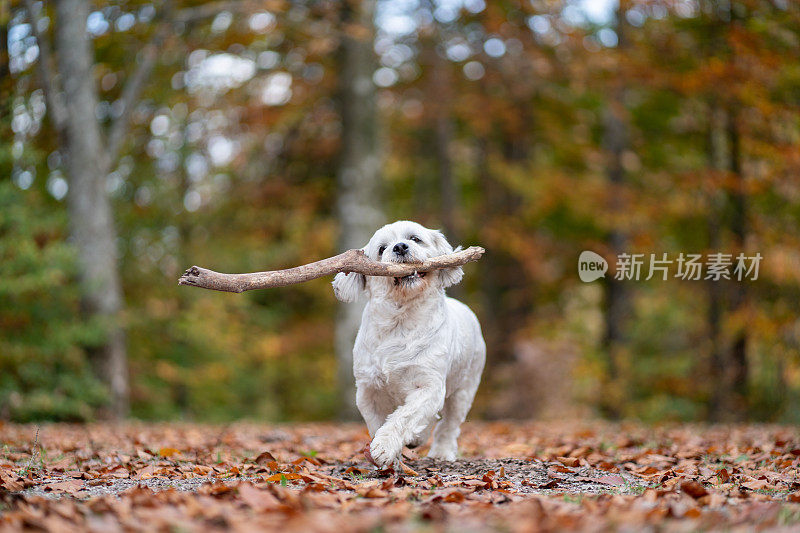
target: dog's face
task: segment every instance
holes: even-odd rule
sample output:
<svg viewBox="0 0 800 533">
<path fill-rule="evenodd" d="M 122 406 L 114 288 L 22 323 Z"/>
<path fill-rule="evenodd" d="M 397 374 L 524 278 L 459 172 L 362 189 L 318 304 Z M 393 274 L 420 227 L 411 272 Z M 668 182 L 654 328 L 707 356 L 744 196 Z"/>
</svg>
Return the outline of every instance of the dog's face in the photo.
<svg viewBox="0 0 800 533">
<path fill-rule="evenodd" d="M 338 299 L 347 302 L 355 301 L 360 293 L 366 290 L 371 298 L 383 297 L 398 301 L 407 300 L 428 292 L 438 291 L 458 283 L 463 277 L 462 267 L 454 267 L 397 278 L 382 276 L 373 276 L 367 277 L 360 274 L 337 274 L 333 282 L 334 291 Z M 380 228 L 372 237 L 363 250 L 370 259 L 380 262 L 393 262 L 398 263 L 423 261 L 433 257 L 453 252 L 453 248 L 440 231 L 428 229 L 412 221 L 399 221 Z"/>
</svg>

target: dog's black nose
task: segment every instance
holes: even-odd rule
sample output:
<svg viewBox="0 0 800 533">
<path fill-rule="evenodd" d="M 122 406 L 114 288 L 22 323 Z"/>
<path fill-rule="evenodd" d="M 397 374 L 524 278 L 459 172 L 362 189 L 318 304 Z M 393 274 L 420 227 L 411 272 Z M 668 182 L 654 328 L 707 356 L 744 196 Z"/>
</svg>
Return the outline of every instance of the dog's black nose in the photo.
<svg viewBox="0 0 800 533">
<path fill-rule="evenodd" d="M 396 244 L 393 248 L 393 252 L 398 255 L 403 256 L 407 254 L 409 248 L 407 244 L 405 242 L 401 242 Z"/>
</svg>

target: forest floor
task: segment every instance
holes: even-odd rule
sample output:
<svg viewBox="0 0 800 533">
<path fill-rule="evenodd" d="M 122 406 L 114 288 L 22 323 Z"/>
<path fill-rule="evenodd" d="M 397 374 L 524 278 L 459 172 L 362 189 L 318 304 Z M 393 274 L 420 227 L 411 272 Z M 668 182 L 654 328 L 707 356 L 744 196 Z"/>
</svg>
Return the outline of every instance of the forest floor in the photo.
<svg viewBox="0 0 800 533">
<path fill-rule="evenodd" d="M 416 452 L 406 452 L 406 473 L 379 472 L 364 459 L 363 450 L 369 438 L 363 425 L 307 424 L 269 426 L 239 423 L 223 426 L 184 424 L 0 425 L 0 531 L 30 530 L 63 531 L 327 531 L 505 530 L 514 531 L 586 530 L 731 531 L 800 530 L 800 432 L 798 428 L 774 426 L 712 426 L 678 425 L 653 428 L 639 425 L 593 422 L 557 423 L 466 423 L 460 442 L 463 458 L 453 463 L 431 461 Z"/>
</svg>

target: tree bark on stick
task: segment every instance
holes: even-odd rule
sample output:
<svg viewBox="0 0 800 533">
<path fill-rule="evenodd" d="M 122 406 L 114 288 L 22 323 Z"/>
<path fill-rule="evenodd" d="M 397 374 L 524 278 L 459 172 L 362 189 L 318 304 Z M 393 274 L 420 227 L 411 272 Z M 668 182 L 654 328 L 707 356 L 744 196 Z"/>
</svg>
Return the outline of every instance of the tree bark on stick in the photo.
<svg viewBox="0 0 800 533">
<path fill-rule="evenodd" d="M 351 249 L 341 254 L 312 263 L 284 270 L 237 274 L 224 274 L 196 266 L 187 270 L 178 281 L 179 285 L 186 285 L 219 291 L 239 293 L 250 290 L 286 286 L 304 282 L 340 272 L 349 273 L 353 272 L 371 276 L 402 277 L 418 272 L 427 272 L 438 269 L 455 267 L 480 259 L 485 250 L 480 247 L 473 246 L 450 254 L 435 257 L 422 262 L 394 263 L 377 262 L 369 259 L 361 249 Z"/>
</svg>

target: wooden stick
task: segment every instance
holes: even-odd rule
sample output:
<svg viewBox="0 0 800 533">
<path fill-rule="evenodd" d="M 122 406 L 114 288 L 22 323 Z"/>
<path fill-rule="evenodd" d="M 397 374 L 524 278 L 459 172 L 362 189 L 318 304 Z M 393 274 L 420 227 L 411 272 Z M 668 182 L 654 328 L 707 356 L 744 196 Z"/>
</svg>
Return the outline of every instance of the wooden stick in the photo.
<svg viewBox="0 0 800 533">
<path fill-rule="evenodd" d="M 340 272 L 349 273 L 353 272 L 371 276 L 403 277 L 418 272 L 426 272 L 439 269 L 454 267 L 478 260 L 485 251 L 482 247 L 473 246 L 464 250 L 432 258 L 423 262 L 395 263 L 376 262 L 368 258 L 361 249 L 352 249 L 338 255 L 308 264 L 283 270 L 236 274 L 221 273 L 193 265 L 178 280 L 178 285 L 186 285 L 219 291 L 239 293 L 250 290 L 285 286 L 304 282 Z"/>
</svg>

